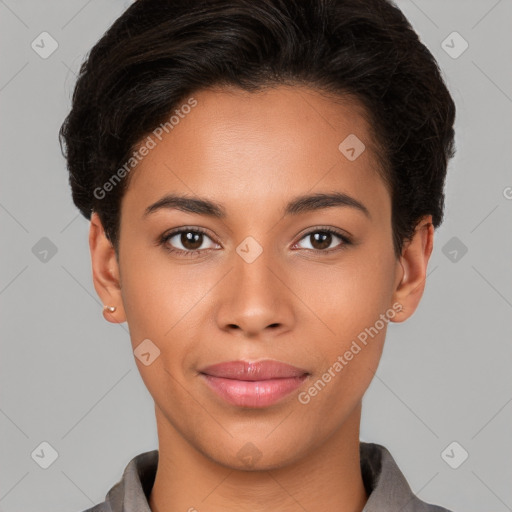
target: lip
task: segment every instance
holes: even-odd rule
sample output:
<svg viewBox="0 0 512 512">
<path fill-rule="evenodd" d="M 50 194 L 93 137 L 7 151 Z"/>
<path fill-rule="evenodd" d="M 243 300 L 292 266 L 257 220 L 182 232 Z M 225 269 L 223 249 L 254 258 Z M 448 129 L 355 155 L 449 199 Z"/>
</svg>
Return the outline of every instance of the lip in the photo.
<svg viewBox="0 0 512 512">
<path fill-rule="evenodd" d="M 306 370 L 274 360 L 265 360 L 257 362 L 237 361 L 225 362 L 203 368 L 199 372 L 209 388 L 229 403 L 242 407 L 260 408 L 269 406 L 277 402 L 295 390 L 302 384 L 309 374 Z"/>
</svg>

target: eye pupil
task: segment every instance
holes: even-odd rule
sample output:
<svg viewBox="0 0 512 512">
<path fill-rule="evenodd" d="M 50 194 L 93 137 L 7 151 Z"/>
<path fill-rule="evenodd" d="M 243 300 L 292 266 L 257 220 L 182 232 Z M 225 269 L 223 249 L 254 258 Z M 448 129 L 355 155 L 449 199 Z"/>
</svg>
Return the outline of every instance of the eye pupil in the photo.
<svg viewBox="0 0 512 512">
<path fill-rule="evenodd" d="M 313 234 L 312 233 L 312 238 L 315 242 L 316 243 L 312 243 L 312 246 L 319 250 L 327 248 L 331 245 L 332 239 L 332 234 L 327 232 L 317 232 Z M 320 239 L 320 245 L 319 247 L 317 243 Z"/>
<path fill-rule="evenodd" d="M 198 249 L 202 244 L 202 233 L 190 232 L 183 232 L 181 235 L 181 242 L 184 247 L 188 249 L 193 250 Z"/>
</svg>

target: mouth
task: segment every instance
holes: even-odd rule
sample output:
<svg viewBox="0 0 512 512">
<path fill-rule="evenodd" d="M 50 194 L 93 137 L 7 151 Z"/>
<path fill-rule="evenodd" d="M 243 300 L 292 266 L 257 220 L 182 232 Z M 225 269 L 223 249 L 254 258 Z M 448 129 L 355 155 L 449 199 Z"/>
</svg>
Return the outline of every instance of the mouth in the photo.
<svg viewBox="0 0 512 512">
<path fill-rule="evenodd" d="M 302 385 L 309 375 L 306 370 L 287 364 L 272 360 L 265 360 L 256 362 L 236 361 L 221 363 L 204 368 L 199 371 L 200 375 L 211 390 L 230 404 L 242 407 L 260 408 L 269 406 L 279 401 Z"/>
</svg>

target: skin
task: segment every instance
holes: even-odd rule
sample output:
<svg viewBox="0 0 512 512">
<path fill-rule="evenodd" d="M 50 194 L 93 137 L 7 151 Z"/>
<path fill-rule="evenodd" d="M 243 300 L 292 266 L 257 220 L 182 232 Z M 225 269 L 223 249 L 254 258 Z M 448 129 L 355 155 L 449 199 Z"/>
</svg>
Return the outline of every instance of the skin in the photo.
<svg viewBox="0 0 512 512">
<path fill-rule="evenodd" d="M 367 499 L 360 470 L 359 431 L 362 398 L 377 369 L 386 333 L 385 326 L 308 404 L 300 403 L 296 396 L 316 382 L 359 335 L 397 302 L 403 308 L 391 321 L 402 322 L 414 313 L 422 295 L 434 237 L 431 216 L 420 219 L 414 236 L 397 259 L 393 251 L 390 192 L 376 171 L 377 160 L 369 129 L 360 106 L 353 99 L 340 102 L 305 87 L 282 86 L 252 94 L 232 88 L 201 91 L 193 95 L 198 104 L 138 163 L 122 202 L 118 261 L 96 213 L 91 217 L 90 236 L 94 286 L 104 304 L 117 306 L 115 313 L 104 313 L 108 322 L 128 322 L 133 350 L 147 338 L 160 349 L 160 355 L 148 367 L 135 358 L 144 383 L 154 399 L 159 442 L 159 463 L 149 503 L 154 512 L 198 510 L 219 511 L 361 511 Z M 311 374 L 299 389 L 272 406 L 260 409 L 238 407 L 227 403 L 207 387 L 197 372 L 209 364 L 241 359 L 252 361 L 270 358 L 306 369 Z M 227 214 L 223 219 L 167 208 L 144 217 L 144 210 L 167 193 L 206 198 L 222 204 Z M 369 216 L 352 206 L 334 206 L 283 217 L 283 206 L 301 194 L 343 192 L 366 206 Z M 198 247 L 201 252 L 188 256 L 172 253 L 156 242 L 162 234 L 179 227 L 202 228 L 208 232 L 195 246 L 179 235 L 166 242 L 167 246 L 191 252 Z M 337 147 L 351 133 L 364 142 L 367 148 L 355 161 L 349 161 Z M 263 251 L 256 260 L 248 264 L 235 250 L 248 235 L 255 239 Z M 349 236 L 353 243 L 345 245 L 336 234 L 323 245 L 312 236 L 328 226 Z M 250 469 L 238 453 L 250 441 L 256 456 Z"/>
</svg>

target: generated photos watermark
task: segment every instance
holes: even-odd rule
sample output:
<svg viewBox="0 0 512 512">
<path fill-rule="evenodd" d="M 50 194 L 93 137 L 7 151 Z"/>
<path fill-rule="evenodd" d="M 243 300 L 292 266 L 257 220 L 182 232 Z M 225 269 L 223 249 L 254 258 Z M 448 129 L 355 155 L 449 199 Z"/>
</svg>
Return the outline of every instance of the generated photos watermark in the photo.
<svg viewBox="0 0 512 512">
<path fill-rule="evenodd" d="M 319 379 L 306 390 L 298 393 L 298 400 L 301 404 L 305 405 L 309 403 L 313 397 L 317 396 L 336 375 L 340 373 L 357 354 L 368 344 L 369 338 L 373 339 L 397 314 L 403 310 L 402 304 L 395 302 L 385 313 L 381 314 L 378 320 L 371 326 L 366 328 L 358 334 L 357 340 L 353 340 L 349 348 L 343 354 L 338 356 L 336 360 L 322 375 Z"/>
<path fill-rule="evenodd" d="M 148 155 L 150 151 L 156 147 L 158 143 L 163 139 L 164 135 L 169 133 L 185 116 L 191 112 L 192 108 L 196 106 L 198 102 L 195 98 L 190 97 L 187 102 L 181 105 L 179 109 L 175 109 L 173 113 L 166 122 L 157 126 L 132 155 L 101 187 L 96 187 L 93 192 L 94 197 L 99 200 L 104 199 L 108 192 L 112 191 L 115 187 L 143 158 Z"/>
</svg>

